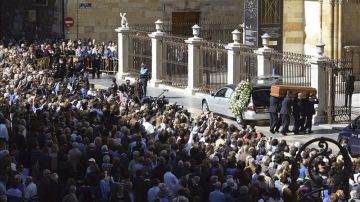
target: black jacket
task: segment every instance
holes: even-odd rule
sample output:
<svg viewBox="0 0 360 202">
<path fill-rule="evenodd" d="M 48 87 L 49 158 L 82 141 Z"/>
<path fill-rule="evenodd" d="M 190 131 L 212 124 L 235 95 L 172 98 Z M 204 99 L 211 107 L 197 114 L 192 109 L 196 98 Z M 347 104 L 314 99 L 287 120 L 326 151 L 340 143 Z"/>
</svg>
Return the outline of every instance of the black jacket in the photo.
<svg viewBox="0 0 360 202">
<path fill-rule="evenodd" d="M 308 98 L 310 99 L 306 99 L 304 103 L 304 115 L 307 116 L 314 115 L 315 113 L 315 111 L 314 104 L 318 104 L 319 103 L 318 99 L 312 99 Z"/>
<path fill-rule="evenodd" d="M 345 88 L 346 94 L 352 93 L 350 94 L 352 94 L 354 90 L 354 86 L 355 78 L 353 75 L 348 75 L 345 82 Z"/>
<path fill-rule="evenodd" d="M 300 116 L 301 114 L 302 108 L 301 104 L 301 100 L 297 98 L 296 97 L 293 101 L 293 107 L 292 105 L 293 109 L 293 113 L 296 117 L 297 115 Z"/>
</svg>

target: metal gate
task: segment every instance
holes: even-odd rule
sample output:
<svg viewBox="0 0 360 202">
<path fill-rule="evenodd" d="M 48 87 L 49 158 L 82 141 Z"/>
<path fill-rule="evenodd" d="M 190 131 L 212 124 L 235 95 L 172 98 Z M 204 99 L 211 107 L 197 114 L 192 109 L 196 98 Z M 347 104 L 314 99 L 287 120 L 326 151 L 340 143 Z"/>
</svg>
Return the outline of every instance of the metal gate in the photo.
<svg viewBox="0 0 360 202">
<path fill-rule="evenodd" d="M 163 44 L 164 56 L 165 58 L 164 63 L 165 73 L 162 79 L 163 84 L 169 85 L 181 88 L 186 88 L 188 81 L 188 52 L 187 45 L 185 42 L 186 38 L 181 37 L 169 36 L 165 36 L 163 40 Z"/>
<path fill-rule="evenodd" d="M 346 122 L 351 121 L 351 96 L 346 89 L 347 85 L 347 81 L 348 77 L 352 75 L 352 60 L 347 58 L 346 59 L 334 60 L 328 60 L 326 64 L 327 92 L 328 104 L 327 114 L 328 114 L 328 123 L 339 122 Z"/>
<path fill-rule="evenodd" d="M 275 52 L 271 54 L 270 61 L 273 75 L 278 75 L 282 76 L 282 83 L 288 85 L 311 86 L 311 65 L 309 60 L 312 56 L 300 54 L 288 52 L 279 53 Z"/>
<path fill-rule="evenodd" d="M 240 80 L 251 80 L 257 77 L 257 55 L 255 52 L 254 54 L 255 48 L 248 46 L 242 46 L 239 53 L 240 55 L 240 68 L 239 66 L 240 72 Z"/>
<path fill-rule="evenodd" d="M 227 84 L 227 74 L 228 70 L 227 65 L 227 51 L 224 44 L 208 42 L 202 44 L 200 48 L 200 79 L 200 91 L 208 93 L 213 93 L 217 91 L 221 87 Z"/>
<path fill-rule="evenodd" d="M 149 33 L 147 32 L 137 31 L 135 32 L 130 34 L 129 37 L 129 72 L 131 76 L 136 77 L 140 74 L 139 73 L 141 67 L 141 63 L 145 64 L 151 73 L 152 58 L 151 39 L 148 35 Z"/>
<path fill-rule="evenodd" d="M 300 147 L 294 158 L 289 160 L 291 164 L 290 177 L 291 181 L 289 187 L 292 192 L 292 201 L 305 201 L 312 202 L 321 201 L 323 191 L 328 191 L 328 196 L 338 190 L 343 190 L 345 197 L 345 201 L 350 198 L 349 189 L 349 178 L 350 180 L 353 165 L 347 149 L 341 145 L 338 141 L 328 138 L 322 137 L 320 138 L 312 139 Z M 307 161 L 307 165 L 302 164 L 304 160 L 302 156 L 303 152 L 311 148 L 317 148 L 318 150 L 309 157 Z M 301 166 L 307 168 L 308 176 L 300 178 L 303 180 L 302 185 L 298 180 L 300 176 L 300 171 Z M 338 161 L 335 155 L 342 155 L 342 162 Z M 339 152 L 336 153 L 331 149 L 335 147 Z"/>
</svg>

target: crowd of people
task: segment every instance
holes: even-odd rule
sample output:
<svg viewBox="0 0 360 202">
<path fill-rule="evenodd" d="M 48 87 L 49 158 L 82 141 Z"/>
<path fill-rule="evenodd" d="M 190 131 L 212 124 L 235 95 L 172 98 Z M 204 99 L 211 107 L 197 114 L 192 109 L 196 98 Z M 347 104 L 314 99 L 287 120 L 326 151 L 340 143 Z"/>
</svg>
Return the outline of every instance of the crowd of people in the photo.
<svg viewBox="0 0 360 202">
<path fill-rule="evenodd" d="M 299 187 L 296 193 L 289 189 L 292 162 L 300 147 L 301 143 L 289 144 L 284 140 L 268 138 L 258 131 L 254 125 L 238 127 L 227 123 L 220 117 L 208 112 L 194 115 L 182 107 L 150 99 L 139 99 L 130 84 L 118 85 L 116 81 L 106 90 L 95 89 L 89 82 L 81 62 L 73 63 L 55 53 L 57 48 L 66 55 L 66 50 L 82 50 L 82 44 L 90 44 L 91 41 L 80 41 L 75 44 L 69 41 L 31 44 L 24 42 L 0 45 L 0 186 L 0 201 L 53 202 L 108 202 L 144 202 L 167 202 L 208 201 L 212 202 L 251 201 L 288 202 L 297 200 L 316 189 L 313 179 L 309 177 L 309 170 L 313 168 L 317 170 L 315 178 L 326 186 L 326 190 L 310 195 L 320 201 L 345 201 L 346 197 L 338 185 L 340 170 L 344 163 L 341 155 L 332 155 L 329 159 L 316 155 L 322 150 L 315 148 L 308 148 L 301 152 L 302 160 L 297 182 Z M 52 57 L 55 70 L 39 70 L 33 62 L 36 57 Z M 354 177 L 351 183 L 351 199 L 360 201 L 360 178 Z M 360 159 L 353 159 L 354 163 L 353 175 L 360 176 Z M 316 166 L 310 167 L 311 161 Z"/>
</svg>

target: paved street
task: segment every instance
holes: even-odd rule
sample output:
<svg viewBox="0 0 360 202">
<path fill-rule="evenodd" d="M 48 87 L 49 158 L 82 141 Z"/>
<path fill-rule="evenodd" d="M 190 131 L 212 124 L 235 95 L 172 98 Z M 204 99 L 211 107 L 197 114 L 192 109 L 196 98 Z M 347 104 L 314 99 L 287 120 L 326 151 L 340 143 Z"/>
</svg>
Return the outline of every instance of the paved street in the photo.
<svg viewBox="0 0 360 202">
<path fill-rule="evenodd" d="M 271 134 L 266 122 L 257 124 L 257 128 L 267 136 L 275 138 L 283 139 L 290 143 L 301 142 L 306 142 L 312 139 L 320 137 L 328 137 L 336 140 L 338 135 L 338 131 L 333 129 L 333 127 L 345 127 L 347 124 L 325 124 L 313 126 L 314 133 L 310 135 L 292 135 L 291 133 L 287 136 L 283 136 L 280 134 Z M 170 91 L 165 92 L 164 95 L 169 98 L 170 103 L 175 103 L 182 105 L 186 108 L 191 112 L 195 114 L 197 113 L 201 113 L 201 94 L 197 94 L 194 96 L 190 96 L 184 95 L 183 91 L 167 86 L 162 86 L 158 87 L 148 87 L 148 95 L 150 96 L 157 97 L 164 89 L 168 89 Z M 94 83 L 97 88 L 106 88 L 112 84 L 108 76 L 103 79 L 90 79 L 90 83 Z M 353 94 L 353 118 L 360 114 L 360 94 Z M 237 125 L 236 121 L 226 118 L 227 122 Z M 293 127 L 291 125 L 290 129 Z"/>
</svg>

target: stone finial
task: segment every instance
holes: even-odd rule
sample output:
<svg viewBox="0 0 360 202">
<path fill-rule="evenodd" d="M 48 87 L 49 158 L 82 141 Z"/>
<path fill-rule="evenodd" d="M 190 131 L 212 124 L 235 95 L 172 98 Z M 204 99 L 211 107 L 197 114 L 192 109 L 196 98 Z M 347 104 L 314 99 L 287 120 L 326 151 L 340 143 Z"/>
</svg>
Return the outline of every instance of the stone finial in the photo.
<svg viewBox="0 0 360 202">
<path fill-rule="evenodd" d="M 265 34 L 261 36 L 262 40 L 262 44 L 264 47 L 265 48 L 269 48 L 269 43 L 271 36 L 269 34 L 265 33 Z"/>
<path fill-rule="evenodd" d="M 243 23 L 238 26 L 242 29 L 246 28 L 245 27 L 245 23 Z"/>
<path fill-rule="evenodd" d="M 236 43 L 240 43 L 241 33 L 238 29 L 235 29 L 232 33 L 232 38 L 235 44 Z"/>
<path fill-rule="evenodd" d="M 126 14 L 127 13 L 120 13 L 121 21 L 121 27 L 124 28 L 128 28 L 128 22 L 126 16 L 125 18 Z"/>
<path fill-rule="evenodd" d="M 316 44 L 316 51 L 318 55 L 319 56 L 323 56 L 324 52 L 324 48 L 325 44 L 321 42 L 320 42 Z"/>
<path fill-rule="evenodd" d="M 200 25 L 199 27 L 196 23 L 192 28 L 193 32 L 193 36 L 196 38 L 197 37 L 199 37 L 200 31 Z"/>
<path fill-rule="evenodd" d="M 163 23 L 164 25 L 163 20 L 162 22 L 159 18 L 155 23 L 155 26 L 156 32 L 162 32 L 163 30 Z"/>
</svg>

